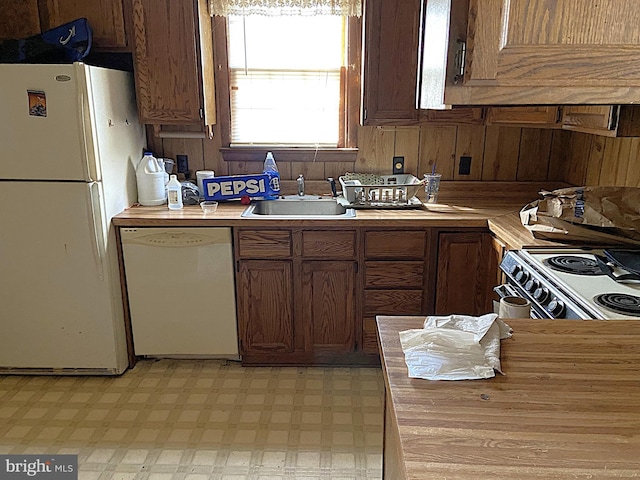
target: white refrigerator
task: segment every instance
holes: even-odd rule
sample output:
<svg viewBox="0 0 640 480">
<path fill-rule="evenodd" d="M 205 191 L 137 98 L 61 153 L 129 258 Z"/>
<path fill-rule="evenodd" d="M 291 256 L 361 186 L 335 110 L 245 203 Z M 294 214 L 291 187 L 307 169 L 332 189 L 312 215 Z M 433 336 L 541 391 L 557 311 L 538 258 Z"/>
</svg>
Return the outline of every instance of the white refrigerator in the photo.
<svg viewBox="0 0 640 480">
<path fill-rule="evenodd" d="M 126 340 L 115 235 L 110 218 L 137 201 L 135 170 L 145 145 L 144 127 L 138 123 L 132 74 L 124 72 L 75 63 L 63 65 L 0 65 L 0 373 L 69 374 L 121 374 L 128 366 Z"/>
</svg>

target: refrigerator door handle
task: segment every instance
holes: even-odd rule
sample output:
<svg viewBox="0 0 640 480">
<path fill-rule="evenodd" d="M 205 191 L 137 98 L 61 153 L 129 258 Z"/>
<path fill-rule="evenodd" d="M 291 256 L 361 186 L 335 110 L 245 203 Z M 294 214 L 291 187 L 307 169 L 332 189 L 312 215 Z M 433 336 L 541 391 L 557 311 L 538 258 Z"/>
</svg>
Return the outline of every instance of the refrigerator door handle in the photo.
<svg viewBox="0 0 640 480">
<path fill-rule="evenodd" d="M 104 237 L 102 233 L 102 218 L 100 215 L 100 197 L 99 184 L 95 182 L 89 184 L 89 200 L 88 198 L 90 217 L 90 227 L 93 231 L 92 240 L 92 245 L 97 274 L 99 280 L 104 280 L 104 257 L 103 252 L 105 252 Z"/>
</svg>

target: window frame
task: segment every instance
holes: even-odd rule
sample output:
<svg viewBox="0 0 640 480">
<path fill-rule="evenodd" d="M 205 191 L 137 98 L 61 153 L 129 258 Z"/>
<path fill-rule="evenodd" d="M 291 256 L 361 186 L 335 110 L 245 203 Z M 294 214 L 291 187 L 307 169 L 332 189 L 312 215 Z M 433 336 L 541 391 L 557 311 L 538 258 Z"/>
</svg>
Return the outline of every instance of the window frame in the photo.
<svg viewBox="0 0 640 480">
<path fill-rule="evenodd" d="M 217 116 L 221 146 L 220 151 L 225 161 L 263 161 L 266 149 L 271 151 L 281 159 L 290 158 L 294 161 L 355 161 L 357 156 L 357 144 L 361 107 L 361 62 L 362 40 L 362 17 L 347 17 L 348 40 L 347 55 L 348 65 L 345 71 L 345 80 L 342 86 L 346 103 L 340 138 L 344 146 L 332 148 L 322 147 L 316 148 L 312 147 L 242 146 L 230 146 L 231 118 L 230 91 L 227 42 L 227 17 L 213 16 L 213 32 L 214 56 L 216 67 L 215 83 Z"/>
</svg>

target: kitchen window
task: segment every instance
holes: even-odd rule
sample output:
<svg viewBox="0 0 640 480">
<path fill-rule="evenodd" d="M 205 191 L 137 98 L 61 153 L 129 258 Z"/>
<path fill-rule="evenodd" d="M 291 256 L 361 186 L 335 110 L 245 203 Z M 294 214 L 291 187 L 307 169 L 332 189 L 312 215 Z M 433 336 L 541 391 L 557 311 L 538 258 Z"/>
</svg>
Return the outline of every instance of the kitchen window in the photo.
<svg viewBox="0 0 640 480">
<path fill-rule="evenodd" d="M 217 66 L 216 79 L 217 105 L 223 156 L 226 160 L 238 159 L 238 151 L 244 160 L 254 152 L 258 156 L 264 156 L 265 145 L 271 150 L 296 152 L 313 151 L 313 159 L 321 160 L 328 155 L 335 159 L 343 154 L 355 156 L 360 108 L 360 77 L 361 19 L 356 17 L 326 16 L 214 16 L 214 46 Z"/>
</svg>

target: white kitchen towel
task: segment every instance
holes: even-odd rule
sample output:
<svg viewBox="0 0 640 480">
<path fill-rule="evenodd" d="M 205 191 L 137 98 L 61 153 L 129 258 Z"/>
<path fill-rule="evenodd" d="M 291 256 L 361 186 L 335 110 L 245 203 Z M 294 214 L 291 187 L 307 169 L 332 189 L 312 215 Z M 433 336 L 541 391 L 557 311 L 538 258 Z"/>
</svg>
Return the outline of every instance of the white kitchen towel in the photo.
<svg viewBox="0 0 640 480">
<path fill-rule="evenodd" d="M 495 376 L 495 370 L 501 372 L 500 359 L 500 339 L 511 337 L 511 328 L 494 314 L 488 314 L 478 317 L 462 315 L 432 316 L 425 318 L 424 329 L 414 329 L 400 332 L 400 339 L 410 377 L 434 380 L 455 380 L 489 378 Z"/>
</svg>

